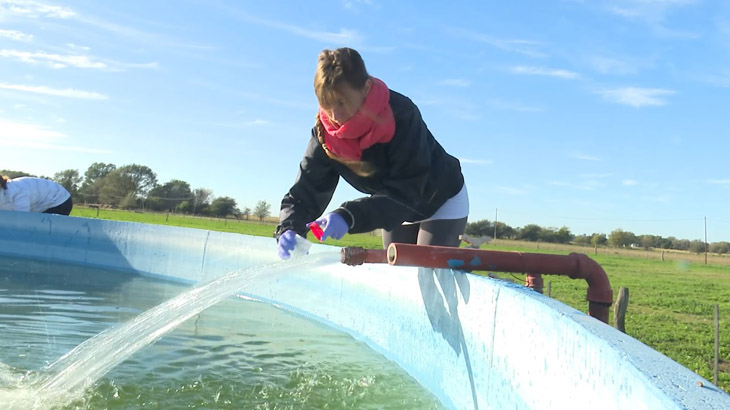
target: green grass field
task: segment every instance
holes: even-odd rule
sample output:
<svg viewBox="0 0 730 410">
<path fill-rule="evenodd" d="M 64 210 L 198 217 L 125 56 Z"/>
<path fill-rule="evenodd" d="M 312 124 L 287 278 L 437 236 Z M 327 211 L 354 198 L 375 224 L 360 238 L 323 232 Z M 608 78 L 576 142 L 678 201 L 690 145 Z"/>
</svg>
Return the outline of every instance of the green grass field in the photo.
<svg viewBox="0 0 730 410">
<path fill-rule="evenodd" d="M 630 335 L 711 381 L 713 377 L 714 343 L 714 305 L 718 303 L 720 312 L 720 368 L 718 384 L 724 391 L 730 391 L 730 367 L 724 359 L 730 358 L 730 327 L 727 319 L 730 315 L 730 266 L 699 262 L 697 258 L 664 261 L 642 257 L 641 251 L 632 256 L 607 252 L 594 255 L 584 248 L 576 248 L 572 251 L 587 253 L 603 267 L 609 277 L 615 298 L 620 287 L 629 288 L 630 302 L 626 317 L 626 332 Z M 271 237 L 275 227 L 275 221 L 245 221 L 111 210 L 98 210 L 98 218 L 177 226 Z M 581 311 L 588 310 L 585 299 L 587 284 L 583 281 L 557 276 L 544 276 L 545 290 L 550 282 L 552 297 Z M 366 248 L 381 248 L 380 236 L 369 234 L 346 235 L 341 241 L 327 240 L 327 244 L 338 246 L 360 246 Z M 482 245 L 485 249 L 566 254 L 566 251 L 546 250 L 500 240 L 497 245 Z M 71 216 L 97 218 L 97 209 L 75 208 Z M 524 275 L 499 274 L 499 275 L 524 284 Z M 611 313 L 610 324 L 614 320 Z"/>
</svg>

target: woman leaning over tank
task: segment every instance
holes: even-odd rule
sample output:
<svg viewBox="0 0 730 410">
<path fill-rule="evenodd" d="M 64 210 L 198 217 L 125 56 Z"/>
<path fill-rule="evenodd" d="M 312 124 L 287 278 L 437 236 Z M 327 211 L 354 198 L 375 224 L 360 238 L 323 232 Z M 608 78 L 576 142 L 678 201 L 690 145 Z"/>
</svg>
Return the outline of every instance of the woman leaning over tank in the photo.
<svg viewBox="0 0 730 410">
<path fill-rule="evenodd" d="M 428 129 L 416 105 L 407 97 L 389 89 L 383 81 L 369 75 L 359 52 L 348 47 L 320 52 L 314 83 L 319 109 L 296 181 L 282 200 L 279 224 L 275 233 L 279 256 L 286 260 L 295 246 L 297 234 L 305 236 L 310 225 L 315 222 L 324 229 L 321 240 L 328 238 L 340 239 L 347 233 L 361 233 L 383 228 L 383 247 L 393 242 L 426 245 L 457 246 L 466 225 L 469 208 L 467 192 L 459 161 L 444 150 Z M 333 211 L 321 216 L 331 200 L 340 177 L 367 196 L 345 202 Z"/>
</svg>

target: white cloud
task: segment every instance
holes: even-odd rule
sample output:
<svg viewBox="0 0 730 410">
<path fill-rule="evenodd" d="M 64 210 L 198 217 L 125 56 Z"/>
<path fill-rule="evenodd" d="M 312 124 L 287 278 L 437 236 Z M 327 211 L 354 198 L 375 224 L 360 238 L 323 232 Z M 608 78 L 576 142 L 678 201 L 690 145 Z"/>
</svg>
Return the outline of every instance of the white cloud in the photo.
<svg viewBox="0 0 730 410">
<path fill-rule="evenodd" d="M 625 87 L 616 89 L 597 91 L 608 100 L 613 102 L 632 106 L 638 108 L 644 106 L 662 106 L 667 104 L 667 100 L 662 97 L 675 94 L 676 92 L 672 90 L 662 89 L 655 89 L 632 87 Z"/>
<path fill-rule="evenodd" d="M 23 33 L 19 31 L 13 30 L 8 30 L 0 29 L 0 37 L 5 37 L 17 41 L 29 42 L 33 40 L 33 35 Z"/>
<path fill-rule="evenodd" d="M 616 15 L 627 18 L 639 18 L 650 21 L 655 21 L 662 20 L 666 15 L 679 8 L 696 4 L 699 0 L 608 0 L 603 3 L 611 3 L 604 9 Z"/>
<path fill-rule="evenodd" d="M 460 28 L 452 28 L 447 29 L 454 35 L 460 37 L 487 44 L 503 51 L 525 55 L 530 57 L 541 58 L 547 57 L 546 53 L 536 50 L 542 45 L 540 42 L 520 39 L 508 39 L 498 38 L 474 32 Z"/>
<path fill-rule="evenodd" d="M 488 165 L 493 164 L 493 160 L 481 159 L 477 159 L 459 158 L 459 161 L 463 163 L 471 164 L 475 164 Z"/>
<path fill-rule="evenodd" d="M 269 125 L 270 123 L 270 121 L 262 119 L 256 119 L 245 123 L 246 126 L 258 126 Z"/>
<path fill-rule="evenodd" d="M 361 6 L 368 7 L 372 7 L 379 8 L 379 6 L 374 5 L 373 1 L 369 0 L 345 0 L 343 5 L 345 9 L 351 10 L 355 12 L 360 12 Z"/>
<path fill-rule="evenodd" d="M 50 5 L 31 0 L 0 0 L 0 16 L 7 14 L 21 15 L 26 17 L 33 18 L 45 17 L 50 18 L 67 19 L 76 16 L 76 14 L 71 8 L 59 6 Z"/>
<path fill-rule="evenodd" d="M 313 39 L 321 42 L 342 45 L 357 45 L 362 44 L 362 37 L 357 31 L 343 28 L 336 32 L 316 30 L 251 15 L 240 10 L 233 8 L 220 6 L 225 8 L 229 14 L 241 20 L 255 24 L 290 33 L 296 36 Z"/>
<path fill-rule="evenodd" d="M 630 75 L 638 73 L 638 67 L 634 64 L 623 60 L 607 57 L 597 56 L 590 58 L 589 61 L 592 67 L 598 72 L 602 74 L 619 75 Z"/>
<path fill-rule="evenodd" d="M 572 181 L 554 180 L 549 182 L 550 185 L 565 188 L 567 188 L 584 191 L 592 191 L 600 188 L 605 185 L 601 182 L 596 180 L 590 179 L 585 179 L 587 180 Z"/>
<path fill-rule="evenodd" d="M 564 187 L 569 187 L 575 185 L 565 181 L 556 180 L 548 182 L 550 185 Z"/>
<path fill-rule="evenodd" d="M 714 74 L 710 74 L 705 76 L 702 80 L 714 86 L 724 88 L 730 88 L 730 71 L 725 72 Z"/>
<path fill-rule="evenodd" d="M 453 78 L 455 79 L 447 79 L 440 82 L 437 84 L 444 86 L 463 87 L 467 87 L 471 85 L 472 84 L 468 81 L 463 79 L 457 78 Z"/>
<path fill-rule="evenodd" d="M 263 127 L 272 125 L 271 121 L 264 119 L 258 118 L 253 120 L 241 121 L 229 121 L 225 122 L 221 121 L 213 122 L 208 121 L 200 122 L 194 122 L 197 124 L 201 124 L 207 127 L 216 127 L 236 129 L 249 129 L 253 127 Z"/>
<path fill-rule="evenodd" d="M 537 75 L 555 77 L 567 79 L 574 79 L 580 76 L 578 73 L 566 70 L 558 69 L 553 69 L 540 67 L 528 66 L 514 66 L 509 71 L 515 74 L 533 75 Z"/>
<path fill-rule="evenodd" d="M 494 108 L 512 111 L 525 112 L 541 112 L 543 108 L 532 106 L 526 105 L 518 102 L 514 102 L 497 99 L 491 99 L 486 102 L 487 105 Z"/>
<path fill-rule="evenodd" d="M 666 16 L 676 11 L 681 8 L 697 4 L 700 0 L 603 0 L 603 7 L 607 12 L 628 20 L 640 22 L 646 24 L 658 35 L 663 37 L 695 39 L 700 37 L 697 33 L 673 29 L 666 27 L 664 23 Z"/>
<path fill-rule="evenodd" d="M 503 194 L 510 195 L 518 196 L 522 195 L 526 195 L 530 192 L 526 189 L 523 189 L 511 186 L 496 186 L 495 191 Z"/>
<path fill-rule="evenodd" d="M 614 175 L 611 173 L 589 173 L 587 174 L 580 174 L 579 176 L 583 178 L 592 179 L 602 179 L 611 177 Z"/>
<path fill-rule="evenodd" d="M 615 15 L 622 17 L 631 19 L 640 17 L 641 13 L 637 10 L 628 8 L 618 7 L 608 7 L 606 10 Z"/>
<path fill-rule="evenodd" d="M 625 179 L 622 181 L 622 185 L 629 186 L 633 186 L 638 185 L 638 182 L 636 180 L 630 179 Z"/>
<path fill-rule="evenodd" d="M 256 102 L 258 104 L 267 104 L 284 107 L 308 110 L 312 110 L 312 106 L 311 102 L 307 101 L 293 99 L 283 95 L 252 93 L 248 92 L 235 93 L 244 99 Z"/>
<path fill-rule="evenodd" d="M 44 86 L 34 86 L 0 83 L 0 89 L 6 89 L 45 95 L 82 99 L 100 100 L 104 100 L 108 99 L 108 96 L 95 92 L 92 92 L 74 89 L 56 89 Z"/>
<path fill-rule="evenodd" d="M 0 0 L 0 20 L 7 15 L 13 15 L 38 19 L 46 18 L 69 19 L 120 35 L 146 42 L 164 46 L 184 48 L 198 47 L 187 42 L 181 43 L 173 42 L 166 38 L 161 36 L 153 35 L 137 30 L 137 29 L 98 19 L 92 16 L 79 14 L 71 8 L 44 4 L 33 0 Z"/>
<path fill-rule="evenodd" d="M 121 71 L 127 69 L 157 69 L 161 66 L 158 62 L 142 63 L 128 63 L 113 61 L 109 61 L 110 65 L 110 69 L 113 71 Z"/>
<path fill-rule="evenodd" d="M 0 52 L 0 57 L 13 58 L 20 61 L 31 64 L 45 63 L 54 68 L 63 68 L 70 66 L 81 68 L 103 69 L 108 67 L 105 63 L 91 60 L 88 56 L 78 55 L 63 55 L 46 53 L 45 51 L 31 52 L 9 49 L 2 49 Z"/>
<path fill-rule="evenodd" d="M 84 52 L 88 52 L 90 49 L 91 48 L 87 46 L 83 46 L 72 43 L 66 43 L 66 46 L 70 48 L 70 49 L 84 51 Z"/>
<path fill-rule="evenodd" d="M 0 118 L 0 146 L 10 146 L 57 151 L 68 151 L 90 153 L 107 153 L 109 151 L 80 146 L 75 146 L 66 144 L 67 136 L 60 132 L 47 129 L 41 126 L 4 120 Z"/>
<path fill-rule="evenodd" d="M 29 140 L 34 143 L 53 143 L 64 137 L 64 134 L 54 131 L 44 129 L 34 125 L 8 121 L 6 120 L 0 119 L 0 138 L 9 139 L 22 139 Z"/>
<path fill-rule="evenodd" d="M 707 183 L 715 185 L 730 185 L 730 179 L 711 179 L 707 180 Z"/>
<path fill-rule="evenodd" d="M 601 161 L 601 159 L 597 157 L 585 154 L 579 153 L 574 153 L 570 155 L 571 158 L 588 161 Z"/>
</svg>

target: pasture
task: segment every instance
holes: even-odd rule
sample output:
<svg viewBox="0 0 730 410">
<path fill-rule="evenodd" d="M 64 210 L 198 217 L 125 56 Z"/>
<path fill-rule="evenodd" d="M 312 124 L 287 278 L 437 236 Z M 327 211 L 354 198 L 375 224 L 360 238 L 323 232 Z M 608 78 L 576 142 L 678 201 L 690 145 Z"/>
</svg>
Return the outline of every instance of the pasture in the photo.
<svg viewBox="0 0 730 410">
<path fill-rule="evenodd" d="M 604 248 L 591 248 L 501 240 L 481 246 L 483 249 L 564 254 L 571 252 L 585 253 L 602 265 L 609 277 L 615 298 L 620 287 L 630 288 L 630 299 L 625 324 L 627 334 L 655 349 L 711 381 L 713 377 L 714 345 L 714 305 L 718 303 L 720 314 L 720 360 L 718 384 L 724 391 L 730 391 L 730 308 L 730 258 L 708 254 L 708 264 L 704 263 L 704 255 L 672 252 L 662 252 L 658 250 L 636 250 Z M 259 236 L 272 237 L 276 222 L 276 218 L 268 218 L 263 221 L 205 218 L 171 214 L 144 213 L 118 210 L 77 208 L 72 211 L 73 216 L 178 226 Z M 587 285 L 584 281 L 555 276 L 544 276 L 546 294 L 549 282 L 552 297 L 583 312 L 588 311 L 585 297 Z M 326 243 L 336 246 L 360 246 L 366 248 L 381 248 L 380 235 L 371 233 L 345 236 L 341 241 L 327 240 Z M 504 279 L 524 284 L 524 275 L 497 273 Z M 271 252 L 275 252 L 273 238 Z M 609 320 L 613 324 L 613 311 Z"/>
</svg>

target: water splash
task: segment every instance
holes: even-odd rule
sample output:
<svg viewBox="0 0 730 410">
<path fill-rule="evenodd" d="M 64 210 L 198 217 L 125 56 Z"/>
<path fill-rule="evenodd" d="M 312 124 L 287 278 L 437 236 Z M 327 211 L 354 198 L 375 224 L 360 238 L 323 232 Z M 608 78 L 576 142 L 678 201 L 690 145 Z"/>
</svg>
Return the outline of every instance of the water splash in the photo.
<svg viewBox="0 0 730 410">
<path fill-rule="evenodd" d="M 319 254 L 293 258 L 291 261 L 237 270 L 191 289 L 141 314 L 134 319 L 104 331 L 82 343 L 48 366 L 42 374 L 27 383 L 28 387 L 23 387 L 23 380 L 19 380 L 20 387 L 16 389 L 0 390 L 0 397 L 8 409 L 44 409 L 64 405 L 80 398 L 86 390 L 113 368 L 144 347 L 154 342 L 188 319 L 228 297 L 243 290 L 256 278 L 265 274 L 268 278 L 288 272 L 307 269 L 326 263 L 338 263 L 340 258 L 339 252 L 328 252 Z"/>
</svg>

